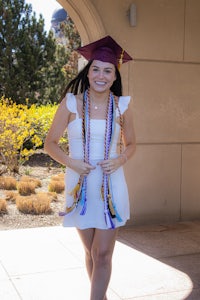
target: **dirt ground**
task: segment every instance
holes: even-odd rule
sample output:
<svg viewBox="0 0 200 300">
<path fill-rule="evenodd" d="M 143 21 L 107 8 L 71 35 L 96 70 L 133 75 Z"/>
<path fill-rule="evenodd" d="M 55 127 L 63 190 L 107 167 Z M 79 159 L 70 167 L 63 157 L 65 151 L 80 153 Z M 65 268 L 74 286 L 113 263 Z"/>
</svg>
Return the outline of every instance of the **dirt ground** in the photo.
<svg viewBox="0 0 200 300">
<path fill-rule="evenodd" d="M 59 211 L 63 211 L 64 201 L 64 194 L 58 194 L 58 201 L 51 203 L 51 207 L 52 211 L 50 214 L 37 215 L 25 214 L 18 211 L 15 204 L 9 201 L 7 203 L 7 214 L 0 214 L 0 230 L 8 230 L 22 228 L 40 227 L 47 226 L 54 226 L 62 224 L 62 218 L 58 215 Z M 18 178 L 23 175 L 31 176 L 31 177 L 39 179 L 42 183 L 42 187 L 36 189 L 36 192 L 42 191 L 47 193 L 48 189 L 48 185 L 50 181 L 51 176 L 59 174 L 64 171 L 59 164 L 51 160 L 49 156 L 41 151 L 31 157 L 28 163 L 20 168 L 20 173 L 14 176 Z M 5 191 L 0 190 L 0 198 L 5 198 Z"/>
</svg>

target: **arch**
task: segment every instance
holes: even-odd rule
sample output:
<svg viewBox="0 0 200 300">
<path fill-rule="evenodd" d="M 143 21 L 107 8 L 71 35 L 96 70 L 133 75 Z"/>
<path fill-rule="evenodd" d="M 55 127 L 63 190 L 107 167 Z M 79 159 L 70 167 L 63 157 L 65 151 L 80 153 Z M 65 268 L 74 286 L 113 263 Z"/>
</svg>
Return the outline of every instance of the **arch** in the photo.
<svg viewBox="0 0 200 300">
<path fill-rule="evenodd" d="M 83 42 L 83 44 L 87 44 L 102 37 L 106 35 L 105 29 L 101 19 L 96 9 L 91 2 L 92 1 L 86 0 L 57 0 L 69 14 L 76 26 Z"/>
</svg>

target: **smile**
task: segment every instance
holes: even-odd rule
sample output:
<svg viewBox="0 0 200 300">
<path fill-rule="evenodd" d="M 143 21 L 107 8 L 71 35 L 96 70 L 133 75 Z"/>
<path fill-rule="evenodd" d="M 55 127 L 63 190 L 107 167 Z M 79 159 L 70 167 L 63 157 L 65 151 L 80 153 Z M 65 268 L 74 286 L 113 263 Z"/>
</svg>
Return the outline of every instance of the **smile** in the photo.
<svg viewBox="0 0 200 300">
<path fill-rule="evenodd" d="M 96 81 L 94 82 L 98 85 L 101 85 L 102 86 L 106 84 L 106 82 L 102 82 Z"/>
</svg>

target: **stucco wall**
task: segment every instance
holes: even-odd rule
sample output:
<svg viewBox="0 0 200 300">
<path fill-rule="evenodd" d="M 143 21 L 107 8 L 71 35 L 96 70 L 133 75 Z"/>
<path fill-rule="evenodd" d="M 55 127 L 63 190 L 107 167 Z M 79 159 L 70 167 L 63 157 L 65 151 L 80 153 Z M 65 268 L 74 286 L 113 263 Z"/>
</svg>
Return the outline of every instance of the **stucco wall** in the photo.
<svg viewBox="0 0 200 300">
<path fill-rule="evenodd" d="M 126 167 L 126 173 L 130 192 L 131 208 L 131 217 L 130 224 L 148 223 L 152 222 L 186 220 L 200 218 L 200 16 L 200 0 L 194 0 L 103 0 L 79 1 L 80 7 L 75 9 L 77 0 L 60 1 L 73 16 L 78 23 L 80 35 L 82 30 L 81 24 L 88 22 L 86 32 L 89 34 L 82 34 L 85 43 L 107 34 L 113 36 L 134 58 L 134 62 L 123 66 L 121 70 L 124 86 L 124 93 L 133 96 L 133 104 L 134 119 L 137 141 L 137 150 L 135 156 Z M 137 27 L 129 26 L 128 11 L 131 3 L 135 3 L 137 8 Z M 81 4 L 92 12 L 86 21 L 81 13 Z M 101 22 L 94 26 L 95 22 L 95 13 Z"/>
</svg>

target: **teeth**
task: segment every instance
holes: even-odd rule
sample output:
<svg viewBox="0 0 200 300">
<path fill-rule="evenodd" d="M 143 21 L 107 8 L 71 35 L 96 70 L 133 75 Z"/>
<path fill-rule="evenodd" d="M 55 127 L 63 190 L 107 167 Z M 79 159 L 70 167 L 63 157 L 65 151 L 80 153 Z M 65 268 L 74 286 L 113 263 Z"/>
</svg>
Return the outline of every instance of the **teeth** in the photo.
<svg viewBox="0 0 200 300">
<path fill-rule="evenodd" d="M 105 82 L 96 82 L 96 84 L 101 85 L 105 85 Z"/>
</svg>

